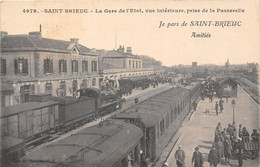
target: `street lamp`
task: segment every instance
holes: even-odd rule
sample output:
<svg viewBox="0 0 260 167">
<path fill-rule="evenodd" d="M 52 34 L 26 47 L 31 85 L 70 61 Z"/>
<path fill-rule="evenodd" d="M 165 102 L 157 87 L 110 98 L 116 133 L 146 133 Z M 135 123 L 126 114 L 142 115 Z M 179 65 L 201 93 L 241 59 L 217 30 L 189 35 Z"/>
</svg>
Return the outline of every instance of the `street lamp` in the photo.
<svg viewBox="0 0 260 167">
<path fill-rule="evenodd" d="M 235 100 L 233 99 L 231 103 L 233 108 L 233 124 L 235 124 L 235 120 L 234 111 L 236 104 Z"/>
</svg>

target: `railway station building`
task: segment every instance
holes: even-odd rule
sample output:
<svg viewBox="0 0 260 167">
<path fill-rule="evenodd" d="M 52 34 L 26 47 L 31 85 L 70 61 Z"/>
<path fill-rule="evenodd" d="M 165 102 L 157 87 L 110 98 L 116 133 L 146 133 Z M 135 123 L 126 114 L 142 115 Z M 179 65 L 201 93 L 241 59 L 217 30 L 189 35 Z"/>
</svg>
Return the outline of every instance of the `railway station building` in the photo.
<svg viewBox="0 0 260 167">
<path fill-rule="evenodd" d="M 28 102 L 30 94 L 50 94 L 53 96 L 71 96 L 75 95 L 75 91 L 80 88 L 89 87 L 93 87 L 98 88 L 99 86 L 98 79 L 99 81 L 98 62 L 98 55 L 90 49 L 80 44 L 78 38 L 72 38 L 68 41 L 54 39 L 44 38 L 40 32 L 31 32 L 27 35 L 10 35 L 6 32 L 1 32 L 1 96 L 2 106 L 8 106 Z"/>
<path fill-rule="evenodd" d="M 233 79 L 229 77 L 225 77 L 227 78 L 222 78 L 222 79 L 218 81 L 219 85 L 219 87 L 216 92 L 218 97 L 237 97 L 237 82 Z"/>
<path fill-rule="evenodd" d="M 137 76 L 154 74 L 154 68 L 143 68 L 143 60 L 141 56 L 139 56 L 132 54 L 132 49 L 131 47 L 127 47 L 126 51 L 124 47 L 125 46 L 121 46 L 116 50 L 99 50 L 97 51 L 100 55 L 99 61 L 100 67 L 101 82 L 104 84 L 108 82 L 110 82 L 112 86 L 117 87 L 119 86 L 118 80 L 123 77 L 132 77 Z"/>
</svg>

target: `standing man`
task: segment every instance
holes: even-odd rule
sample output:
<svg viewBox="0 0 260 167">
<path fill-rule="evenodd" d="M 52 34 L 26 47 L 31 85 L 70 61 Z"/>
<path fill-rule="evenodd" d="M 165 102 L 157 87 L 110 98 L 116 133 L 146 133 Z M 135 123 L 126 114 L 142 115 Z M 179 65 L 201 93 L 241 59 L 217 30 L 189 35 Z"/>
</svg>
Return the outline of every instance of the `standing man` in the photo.
<svg viewBox="0 0 260 167">
<path fill-rule="evenodd" d="M 215 105 L 216 115 L 218 115 L 218 103 L 217 101 Z"/>
<path fill-rule="evenodd" d="M 229 160 L 232 154 L 232 147 L 231 142 L 229 138 L 226 138 L 224 144 L 224 154 L 225 160 L 229 165 Z"/>
<path fill-rule="evenodd" d="M 185 165 L 185 153 L 182 149 L 182 147 L 183 146 L 179 145 L 178 149 L 175 154 L 175 156 L 177 167 L 184 167 Z"/>
<path fill-rule="evenodd" d="M 216 146 L 213 146 L 209 153 L 208 158 L 208 162 L 210 163 L 210 167 L 217 167 L 217 165 L 219 161 L 218 153 L 216 152 L 215 147 Z"/>
<path fill-rule="evenodd" d="M 224 106 L 224 102 L 222 98 L 219 100 L 220 113 L 221 112 L 222 113 L 224 109 L 223 104 Z"/>
<path fill-rule="evenodd" d="M 134 101 L 135 101 L 135 103 L 136 105 L 139 101 L 140 100 L 136 97 Z"/>
<path fill-rule="evenodd" d="M 196 111 L 197 106 L 197 102 L 195 101 L 194 100 L 193 105 L 194 111 Z"/>
<path fill-rule="evenodd" d="M 232 148 L 234 148 L 236 157 L 238 161 L 239 167 L 242 167 L 243 165 L 243 145 L 241 141 L 243 140 L 240 138 L 237 139 L 239 140 L 235 139 L 234 147 Z"/>
<path fill-rule="evenodd" d="M 199 147 L 196 147 L 192 157 L 192 166 L 194 163 L 194 167 L 203 167 L 203 157 L 200 151 L 199 152 Z"/>
<path fill-rule="evenodd" d="M 241 123 L 239 126 L 239 127 L 238 135 L 241 139 L 243 135 L 243 128 Z"/>
</svg>

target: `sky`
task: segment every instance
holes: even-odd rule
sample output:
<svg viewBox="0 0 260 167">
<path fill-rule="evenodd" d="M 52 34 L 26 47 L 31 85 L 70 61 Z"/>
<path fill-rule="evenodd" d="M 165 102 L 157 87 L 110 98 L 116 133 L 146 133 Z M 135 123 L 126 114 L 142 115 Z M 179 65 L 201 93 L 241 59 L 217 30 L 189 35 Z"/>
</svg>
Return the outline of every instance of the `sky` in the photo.
<svg viewBox="0 0 260 167">
<path fill-rule="evenodd" d="M 112 0 L 102 1 L 98 0 L 80 1 L 74 1 L 70 0 L 64 1 L 48 1 L 39 0 L 35 1 L 6 1 L 1 3 L 1 22 L 0 27 L 1 31 L 7 31 L 9 35 L 16 34 L 27 34 L 32 31 L 39 31 L 39 25 L 42 25 L 42 37 L 64 40 L 70 40 L 70 38 L 79 38 L 79 42 L 87 47 L 91 48 L 111 50 L 122 45 L 126 47 L 131 46 L 133 54 L 150 56 L 162 62 L 163 65 L 170 66 L 180 64 L 184 64 L 191 65 L 192 61 L 197 61 L 198 65 L 209 64 L 223 65 L 229 57 L 230 64 L 241 64 L 249 62 L 259 62 L 260 57 L 259 53 L 259 39 L 260 35 L 259 30 L 259 1 L 252 0 L 207 1 L 203 0 L 191 1 L 187 0 L 181 1 L 152 1 L 148 0 L 134 1 Z M 183 21 L 189 23 L 192 21 L 241 21 L 241 26 L 231 27 L 226 27 L 204 26 L 200 27 L 180 26 Z M 146 13 L 145 9 L 165 9 L 182 9 L 185 11 L 189 9 L 201 10 L 200 13 Z M 89 13 L 76 14 L 74 13 L 43 13 L 44 9 L 88 9 Z M 95 13 L 96 8 L 104 11 L 106 9 L 117 10 L 117 12 L 121 9 L 142 9 L 145 13 Z M 219 13 L 201 12 L 203 8 L 208 9 L 245 9 L 245 13 Z M 201 32 L 211 34 L 211 38 L 191 38 L 192 32 L 201 33 Z M 23 13 L 23 9 L 36 9 L 40 13 Z M 172 26 L 167 28 L 168 23 L 179 23 L 179 26 Z M 160 21 L 165 23 L 164 27 L 159 28 Z"/>
</svg>

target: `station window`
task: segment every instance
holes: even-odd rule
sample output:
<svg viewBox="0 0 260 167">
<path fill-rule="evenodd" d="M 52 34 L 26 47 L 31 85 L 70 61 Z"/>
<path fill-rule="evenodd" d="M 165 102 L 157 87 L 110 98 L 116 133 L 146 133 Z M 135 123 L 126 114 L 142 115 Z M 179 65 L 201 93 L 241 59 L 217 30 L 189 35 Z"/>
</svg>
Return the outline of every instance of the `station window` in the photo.
<svg viewBox="0 0 260 167">
<path fill-rule="evenodd" d="M 66 96 L 66 82 L 65 81 L 61 81 L 60 84 L 60 96 Z"/>
<path fill-rule="evenodd" d="M 49 73 L 53 73 L 53 60 L 48 58 L 46 59 L 44 59 L 44 74 Z"/>
<path fill-rule="evenodd" d="M 82 72 L 88 72 L 88 61 L 84 61 L 86 60 L 82 61 Z"/>
<path fill-rule="evenodd" d="M 67 61 L 65 60 L 59 60 L 59 72 L 62 73 L 66 73 L 67 71 Z"/>
<path fill-rule="evenodd" d="M 46 83 L 45 86 L 46 94 L 52 94 L 52 83 Z"/>
<path fill-rule="evenodd" d="M 131 68 L 131 60 L 129 60 L 129 68 Z"/>
<path fill-rule="evenodd" d="M 14 68 L 15 74 L 28 74 L 28 59 L 20 58 L 16 59 L 14 59 Z"/>
<path fill-rule="evenodd" d="M 77 84 L 78 84 L 77 80 L 73 80 L 72 84 L 73 94 L 74 95 L 75 95 L 78 88 Z"/>
<path fill-rule="evenodd" d="M 1 73 L 2 75 L 6 75 L 6 59 L 2 59 L 1 57 Z"/>
<path fill-rule="evenodd" d="M 95 86 L 96 84 L 96 78 L 93 78 L 92 81 L 92 86 Z"/>
<path fill-rule="evenodd" d="M 92 61 L 92 72 L 97 72 L 97 61 Z"/>
<path fill-rule="evenodd" d="M 78 60 L 72 60 L 71 63 L 72 63 L 72 67 L 70 68 L 72 68 L 72 72 L 78 72 Z"/>
</svg>

